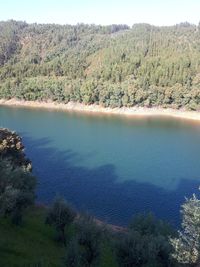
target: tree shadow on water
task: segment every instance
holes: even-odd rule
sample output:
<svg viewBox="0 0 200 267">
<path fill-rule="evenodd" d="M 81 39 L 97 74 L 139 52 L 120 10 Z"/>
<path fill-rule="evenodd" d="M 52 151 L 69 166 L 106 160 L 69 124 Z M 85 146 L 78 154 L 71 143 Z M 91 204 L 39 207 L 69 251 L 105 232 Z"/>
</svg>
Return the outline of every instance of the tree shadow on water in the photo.
<svg viewBox="0 0 200 267">
<path fill-rule="evenodd" d="M 104 165 L 100 167 L 91 169 L 85 167 L 74 165 L 73 162 L 78 162 L 81 158 L 81 156 L 70 150 L 61 151 L 53 147 L 51 140 L 47 138 L 36 139 L 29 136 L 25 133 L 22 133 L 23 139 L 26 149 L 26 153 L 33 163 L 33 172 L 38 176 L 37 201 L 47 204 L 51 202 L 57 194 L 61 195 L 67 199 L 77 210 L 87 212 L 106 222 L 119 225 L 127 225 L 133 215 L 137 213 L 152 211 L 157 217 L 166 220 L 178 227 L 180 221 L 180 206 L 184 201 L 184 196 L 190 196 L 198 191 L 199 181 L 182 179 L 176 189 L 172 191 L 167 191 L 149 183 L 140 183 L 133 180 L 118 183 L 119 179 L 114 165 Z"/>
</svg>

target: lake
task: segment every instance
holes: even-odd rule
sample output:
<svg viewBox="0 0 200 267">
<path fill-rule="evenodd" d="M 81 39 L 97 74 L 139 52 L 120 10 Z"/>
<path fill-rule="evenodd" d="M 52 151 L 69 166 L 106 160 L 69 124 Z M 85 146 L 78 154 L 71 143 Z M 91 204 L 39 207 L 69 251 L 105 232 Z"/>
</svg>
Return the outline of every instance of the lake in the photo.
<svg viewBox="0 0 200 267">
<path fill-rule="evenodd" d="M 152 211 L 158 217 L 164 219 L 177 226 L 180 221 L 179 209 L 186 197 L 190 197 L 194 193 L 198 193 L 198 188 L 200 184 L 200 122 L 196 122 L 164 117 L 131 117 L 112 115 L 83 114 L 75 112 L 66 112 L 51 110 L 8 107 L 0 107 L 0 126 L 7 127 L 18 132 L 22 136 L 26 149 L 26 153 L 33 163 L 33 172 L 38 176 L 37 199 L 39 203 L 50 203 L 58 195 L 64 196 L 77 210 L 87 212 L 106 222 L 126 226 L 133 214 Z"/>
</svg>

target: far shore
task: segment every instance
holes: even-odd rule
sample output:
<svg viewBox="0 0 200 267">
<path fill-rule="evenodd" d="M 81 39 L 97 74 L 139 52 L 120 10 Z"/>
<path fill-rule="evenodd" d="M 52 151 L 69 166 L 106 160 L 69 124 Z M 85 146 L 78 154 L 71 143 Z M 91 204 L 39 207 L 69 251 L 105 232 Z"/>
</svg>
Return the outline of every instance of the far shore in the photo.
<svg viewBox="0 0 200 267">
<path fill-rule="evenodd" d="M 200 121 L 200 111 L 195 111 L 179 110 L 170 108 L 152 107 L 154 108 L 140 107 L 134 107 L 126 108 L 128 107 L 116 108 L 109 108 L 111 107 L 106 108 L 95 104 L 87 105 L 80 103 L 70 102 L 66 104 L 62 103 L 52 102 L 28 101 L 13 99 L 8 100 L 0 99 L 0 105 L 21 107 L 38 108 L 53 109 L 67 111 L 74 111 L 94 113 L 114 114 L 130 116 L 160 116 L 173 117 L 191 120 Z"/>
</svg>

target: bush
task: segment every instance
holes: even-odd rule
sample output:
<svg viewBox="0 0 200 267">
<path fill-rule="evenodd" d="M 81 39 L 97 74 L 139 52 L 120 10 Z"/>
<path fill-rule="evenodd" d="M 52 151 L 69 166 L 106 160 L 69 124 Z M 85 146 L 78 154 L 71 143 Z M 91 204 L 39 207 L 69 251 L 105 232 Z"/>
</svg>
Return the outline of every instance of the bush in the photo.
<svg viewBox="0 0 200 267">
<path fill-rule="evenodd" d="M 35 197 L 35 193 L 36 179 L 31 173 L 26 171 L 19 167 L 13 168 L 10 162 L 3 160 L 5 161 L 0 161 L 0 216 L 10 216 L 13 222 L 13 223 L 17 224 L 21 223 L 22 217 L 25 210 L 29 206 L 33 205 Z"/>
<path fill-rule="evenodd" d="M 172 250 L 168 238 L 169 235 L 173 235 L 174 233 L 170 228 L 168 224 L 156 219 L 152 214 L 147 215 L 139 215 L 134 218 L 133 219 L 127 232 L 122 234 L 118 239 L 116 243 L 116 250 L 119 266 L 124 267 L 133 267 L 131 266 L 140 267 L 149 267 L 174 266 L 170 259 L 170 254 Z"/>
<path fill-rule="evenodd" d="M 57 198 L 49 209 L 46 219 L 46 223 L 54 226 L 57 232 L 58 236 L 58 240 L 62 241 L 64 245 L 66 245 L 65 228 L 65 227 L 70 225 L 73 221 L 76 215 L 76 214 L 68 203 L 66 203 L 64 199 L 60 198 Z"/>
</svg>

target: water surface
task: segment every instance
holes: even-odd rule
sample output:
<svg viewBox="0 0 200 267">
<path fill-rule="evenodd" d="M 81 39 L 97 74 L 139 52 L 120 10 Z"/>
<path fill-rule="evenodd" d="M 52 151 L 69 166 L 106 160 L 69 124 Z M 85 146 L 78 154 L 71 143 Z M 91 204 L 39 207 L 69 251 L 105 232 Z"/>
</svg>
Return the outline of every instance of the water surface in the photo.
<svg viewBox="0 0 200 267">
<path fill-rule="evenodd" d="M 192 193 L 197 192 L 200 181 L 200 123 L 178 119 L 162 117 L 130 117 L 111 115 L 91 115 L 72 112 L 63 112 L 52 110 L 4 107 L 0 107 L 0 126 L 7 127 L 20 133 L 26 148 L 26 153 L 33 163 L 34 171 L 38 178 L 37 198 L 39 202 L 50 203 L 56 194 L 62 195 L 79 210 L 86 211 L 107 222 L 122 225 L 126 225 L 134 213 L 145 212 L 153 211 L 155 215 L 177 225 L 179 221 L 179 210 L 185 196 L 190 197 Z"/>
</svg>

